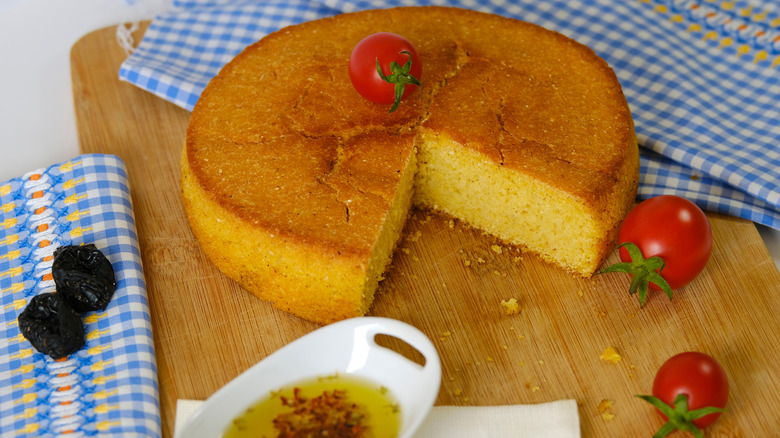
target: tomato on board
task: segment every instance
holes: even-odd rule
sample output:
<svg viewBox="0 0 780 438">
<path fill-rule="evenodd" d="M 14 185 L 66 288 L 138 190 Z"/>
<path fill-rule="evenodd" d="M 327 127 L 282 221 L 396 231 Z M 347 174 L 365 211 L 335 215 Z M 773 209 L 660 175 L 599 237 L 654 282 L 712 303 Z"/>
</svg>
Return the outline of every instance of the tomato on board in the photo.
<svg viewBox="0 0 780 438">
<path fill-rule="evenodd" d="M 363 97 L 373 102 L 381 104 L 394 104 L 390 111 L 394 111 L 399 106 L 401 100 L 410 94 L 415 87 L 409 85 L 421 86 L 419 79 L 422 73 L 422 65 L 417 51 L 409 41 L 398 35 L 387 32 L 380 32 L 366 36 L 354 47 L 349 59 L 349 76 L 354 87 Z"/>
<path fill-rule="evenodd" d="M 728 397 L 728 379 L 724 369 L 717 360 L 706 354 L 698 352 L 684 352 L 671 357 L 658 370 L 653 383 L 652 396 L 638 396 L 654 405 L 665 419 L 669 420 L 653 437 L 662 437 L 674 430 L 683 430 L 691 432 L 698 437 L 702 435 L 698 429 L 712 424 L 720 415 L 726 405 Z"/>
<path fill-rule="evenodd" d="M 708 262 L 712 248 L 712 233 L 709 221 L 704 213 L 696 204 L 682 197 L 671 195 L 661 195 L 646 200 L 638 204 L 626 217 L 619 232 L 620 256 L 623 263 L 606 268 L 600 272 L 626 272 L 634 276 L 630 292 L 633 294 L 638 288 L 640 293 L 640 305 L 643 305 L 648 284 L 651 289 L 664 291 L 671 300 L 673 289 L 677 289 L 691 282 L 700 274 Z"/>
<path fill-rule="evenodd" d="M 712 247 L 712 236 L 711 227 L 705 214 L 697 205 L 687 199 L 672 195 L 661 195 L 646 200 L 637 205 L 626 218 L 619 233 L 619 242 L 631 242 L 637 245 L 645 258 L 660 256 L 666 265 L 661 274 L 673 290 L 679 288 L 689 283 L 699 275 L 706 265 L 710 256 Z M 621 260 L 625 262 L 632 260 L 626 248 L 621 248 L 620 252 Z M 661 290 L 656 284 L 655 289 Z"/>
</svg>

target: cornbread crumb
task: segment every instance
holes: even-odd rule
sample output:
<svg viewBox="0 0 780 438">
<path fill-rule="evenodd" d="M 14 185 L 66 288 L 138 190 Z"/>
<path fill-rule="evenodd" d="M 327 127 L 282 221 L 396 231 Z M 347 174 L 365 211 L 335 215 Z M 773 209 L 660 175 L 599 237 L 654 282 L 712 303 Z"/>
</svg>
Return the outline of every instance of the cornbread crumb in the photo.
<svg viewBox="0 0 780 438">
<path fill-rule="evenodd" d="M 582 289 L 579 289 L 577 293 L 577 294 L 579 297 L 583 297 L 584 293 Z"/>
<path fill-rule="evenodd" d="M 479 257 L 477 259 L 478 264 L 479 263 L 485 263 L 485 260 L 483 258 Z"/>
<path fill-rule="evenodd" d="M 492 245 L 491 248 L 493 251 L 494 252 L 498 254 L 502 254 L 503 251 L 501 246 L 497 245 Z"/>
<path fill-rule="evenodd" d="M 465 260 L 464 263 L 465 266 L 468 267 L 471 265 L 471 261 L 469 260 Z"/>
<path fill-rule="evenodd" d="M 618 353 L 614 347 L 609 347 L 603 351 L 600 357 L 603 360 L 608 361 L 613 363 L 617 363 L 622 360 L 622 356 Z"/>
<path fill-rule="evenodd" d="M 520 306 L 515 298 L 510 298 L 508 301 L 502 300 L 500 304 L 502 306 L 503 310 L 506 315 L 514 315 L 519 314 L 520 310 Z"/>
<path fill-rule="evenodd" d="M 608 421 L 614 419 L 615 415 L 611 411 L 613 404 L 612 400 L 604 399 L 598 404 L 598 410 L 601 415 L 603 419 Z"/>
<path fill-rule="evenodd" d="M 422 235 L 421 231 L 417 230 L 413 235 L 407 237 L 408 240 L 412 242 L 417 242 L 421 236 Z"/>
<path fill-rule="evenodd" d="M 407 248 L 402 248 L 402 251 L 403 253 L 408 255 L 410 252 L 411 251 Z"/>
</svg>

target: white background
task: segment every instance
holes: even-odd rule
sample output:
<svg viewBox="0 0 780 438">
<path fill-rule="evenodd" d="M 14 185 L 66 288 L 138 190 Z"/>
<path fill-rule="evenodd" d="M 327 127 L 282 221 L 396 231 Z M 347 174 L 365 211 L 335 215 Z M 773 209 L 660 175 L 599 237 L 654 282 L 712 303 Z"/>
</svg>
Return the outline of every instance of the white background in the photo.
<svg viewBox="0 0 780 438">
<path fill-rule="evenodd" d="M 151 18 L 169 7 L 169 0 L 0 0 L 0 182 L 20 176 L 30 171 L 73 158 L 79 154 L 72 95 L 69 58 L 71 46 L 87 33 L 104 27 Z M 780 232 L 759 225 L 759 230 L 776 264 L 780 270 Z"/>
</svg>

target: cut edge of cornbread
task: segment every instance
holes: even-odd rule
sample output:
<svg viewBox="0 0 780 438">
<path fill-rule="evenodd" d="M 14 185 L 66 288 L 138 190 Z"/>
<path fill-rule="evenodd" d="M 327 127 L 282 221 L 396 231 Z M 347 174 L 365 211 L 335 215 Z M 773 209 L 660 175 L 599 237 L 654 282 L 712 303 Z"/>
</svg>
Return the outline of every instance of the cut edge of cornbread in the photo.
<svg viewBox="0 0 780 438">
<path fill-rule="evenodd" d="M 415 182 L 415 204 L 421 207 L 443 212 L 457 218 L 510 244 L 516 245 L 539 256 L 543 260 L 585 277 L 590 277 L 612 248 L 622 219 L 633 203 L 633 196 L 626 196 L 635 191 L 638 179 L 635 169 L 638 165 L 638 154 L 624 163 L 619 175 L 633 181 L 633 188 L 619 193 L 614 190 L 621 185 L 613 184 L 602 197 L 595 199 L 574 196 L 570 193 L 515 169 L 509 169 L 473 149 L 465 148 L 447 136 L 422 129 L 423 140 L 418 147 L 418 172 Z M 636 140 L 633 135 L 628 148 L 636 149 Z M 614 204 L 618 208 L 607 208 Z"/>
<path fill-rule="evenodd" d="M 414 181 L 417 170 L 417 153 L 411 153 L 408 164 L 402 174 L 395 197 L 388 212 L 376 243 L 372 251 L 369 263 L 364 291 L 364 307 L 361 312 L 365 315 L 369 311 L 379 284 L 383 279 L 391 262 L 396 248 L 401 238 L 404 227 L 413 203 Z"/>
</svg>

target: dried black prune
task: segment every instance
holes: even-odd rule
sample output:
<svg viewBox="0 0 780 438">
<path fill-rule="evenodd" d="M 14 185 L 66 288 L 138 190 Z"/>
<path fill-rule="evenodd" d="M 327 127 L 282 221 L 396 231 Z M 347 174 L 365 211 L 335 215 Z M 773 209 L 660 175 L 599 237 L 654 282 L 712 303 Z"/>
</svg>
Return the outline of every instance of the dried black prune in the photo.
<svg viewBox="0 0 780 438">
<path fill-rule="evenodd" d="M 79 314 L 69 307 L 59 293 L 43 293 L 33 297 L 18 318 L 18 325 L 23 336 L 40 352 L 48 355 L 55 359 L 59 359 L 75 352 L 82 348 L 85 343 L 85 332 L 82 320 Z"/>
<path fill-rule="evenodd" d="M 97 310 L 104 310 L 110 301 L 116 289 L 116 283 L 113 268 L 110 262 L 93 244 L 75 245 L 58 247 L 55 251 L 52 272 L 57 291 L 74 310 L 80 313 Z"/>
</svg>

